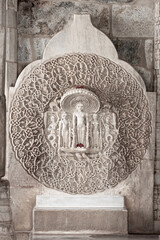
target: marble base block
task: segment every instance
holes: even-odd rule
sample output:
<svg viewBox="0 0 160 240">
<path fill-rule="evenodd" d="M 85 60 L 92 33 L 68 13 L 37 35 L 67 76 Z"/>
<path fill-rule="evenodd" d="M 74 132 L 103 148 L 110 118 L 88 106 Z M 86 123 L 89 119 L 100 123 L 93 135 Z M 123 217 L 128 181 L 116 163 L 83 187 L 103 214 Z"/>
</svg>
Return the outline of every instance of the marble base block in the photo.
<svg viewBox="0 0 160 240">
<path fill-rule="evenodd" d="M 60 208 L 49 208 L 51 209 L 43 208 L 35 208 L 34 211 L 34 234 L 39 233 L 47 234 L 72 233 L 81 234 L 79 233 L 92 234 L 128 234 L 127 228 L 128 230 L 127 221 L 127 210 L 120 208 L 89 208 L 91 209 L 83 208 L 66 208 L 68 209 Z"/>
<path fill-rule="evenodd" d="M 81 196 L 78 195 L 74 196 L 62 196 L 56 197 L 49 195 L 36 195 L 36 206 L 33 211 L 33 230 L 34 234 L 61 234 L 65 233 L 84 234 L 127 234 L 128 228 L 127 210 L 126 210 L 124 202 L 124 196 L 105 195 Z"/>
<path fill-rule="evenodd" d="M 87 196 L 69 195 L 62 197 L 54 197 L 50 195 L 37 195 L 36 198 L 36 207 L 41 208 L 47 207 L 48 208 L 73 208 L 106 208 L 110 207 L 111 208 L 115 207 L 120 208 L 124 208 L 125 206 L 124 200 L 124 196 L 112 195 L 96 195 L 98 194 L 90 196 L 90 195 Z"/>
</svg>

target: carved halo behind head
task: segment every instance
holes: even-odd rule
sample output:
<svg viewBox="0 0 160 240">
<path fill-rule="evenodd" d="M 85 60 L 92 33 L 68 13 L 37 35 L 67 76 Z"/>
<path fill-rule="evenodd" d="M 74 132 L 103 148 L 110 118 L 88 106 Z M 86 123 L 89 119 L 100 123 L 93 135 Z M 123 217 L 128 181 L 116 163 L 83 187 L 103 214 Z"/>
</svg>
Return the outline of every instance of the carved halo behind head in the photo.
<svg viewBox="0 0 160 240">
<path fill-rule="evenodd" d="M 79 89 L 75 89 L 77 88 L 67 91 L 62 97 L 60 103 L 62 109 L 66 112 L 73 113 L 76 109 L 76 105 L 79 103 L 83 104 L 83 111 L 89 113 L 95 113 L 99 111 L 100 107 L 100 102 L 96 94 L 95 94 L 91 91 L 83 88 Z"/>
</svg>

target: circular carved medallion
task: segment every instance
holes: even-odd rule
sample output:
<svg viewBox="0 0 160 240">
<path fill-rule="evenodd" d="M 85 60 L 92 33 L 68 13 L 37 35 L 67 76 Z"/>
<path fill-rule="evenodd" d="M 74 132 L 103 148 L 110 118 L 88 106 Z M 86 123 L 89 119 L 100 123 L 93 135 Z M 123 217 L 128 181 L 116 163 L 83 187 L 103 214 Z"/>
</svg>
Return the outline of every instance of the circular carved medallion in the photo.
<svg viewBox="0 0 160 240">
<path fill-rule="evenodd" d="M 119 65 L 110 60 L 96 55 L 86 54 L 73 54 L 48 60 L 34 68 L 22 81 L 13 98 L 10 111 L 10 136 L 12 145 L 17 159 L 22 165 L 27 172 L 45 186 L 69 193 L 76 194 L 89 194 L 98 192 L 117 185 L 118 183 L 127 178 L 132 171 L 136 168 L 143 157 L 149 144 L 151 132 L 151 115 L 149 111 L 148 101 L 143 90 L 140 85 L 134 77 Z M 75 90 L 77 85 L 83 87 L 81 90 Z M 75 96 L 72 92 L 76 92 Z"/>
</svg>

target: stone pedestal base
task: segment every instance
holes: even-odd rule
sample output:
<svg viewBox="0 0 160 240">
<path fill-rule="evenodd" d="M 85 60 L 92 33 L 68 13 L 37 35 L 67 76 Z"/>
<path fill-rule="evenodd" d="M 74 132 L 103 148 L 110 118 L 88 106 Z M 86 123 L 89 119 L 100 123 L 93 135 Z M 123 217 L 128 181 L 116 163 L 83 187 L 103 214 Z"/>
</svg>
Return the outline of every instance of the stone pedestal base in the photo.
<svg viewBox="0 0 160 240">
<path fill-rule="evenodd" d="M 33 220 L 34 224 L 33 233 L 36 234 L 60 234 L 64 233 L 73 234 L 113 234 L 128 234 L 127 211 L 125 208 L 91 208 L 87 209 L 83 208 L 47 208 L 35 208 L 33 214 Z"/>
</svg>

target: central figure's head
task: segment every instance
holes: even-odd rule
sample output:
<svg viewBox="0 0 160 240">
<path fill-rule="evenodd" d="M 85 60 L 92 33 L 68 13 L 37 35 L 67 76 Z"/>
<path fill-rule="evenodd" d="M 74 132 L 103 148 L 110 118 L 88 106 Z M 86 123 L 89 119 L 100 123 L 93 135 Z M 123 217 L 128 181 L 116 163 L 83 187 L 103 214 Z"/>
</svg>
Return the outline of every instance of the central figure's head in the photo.
<svg viewBox="0 0 160 240">
<path fill-rule="evenodd" d="M 76 109 L 78 112 L 82 112 L 84 108 L 83 104 L 80 102 L 76 104 Z"/>
</svg>

